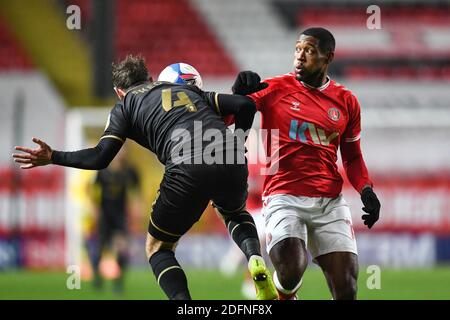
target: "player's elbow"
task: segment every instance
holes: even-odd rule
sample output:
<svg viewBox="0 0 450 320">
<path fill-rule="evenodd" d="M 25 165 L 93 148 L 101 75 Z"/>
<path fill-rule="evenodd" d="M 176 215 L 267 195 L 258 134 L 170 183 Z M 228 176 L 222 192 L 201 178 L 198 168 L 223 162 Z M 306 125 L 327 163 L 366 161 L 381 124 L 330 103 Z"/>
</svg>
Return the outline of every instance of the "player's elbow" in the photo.
<svg viewBox="0 0 450 320">
<path fill-rule="evenodd" d="M 104 156 L 99 158 L 97 162 L 98 169 L 96 170 L 101 170 L 107 168 L 113 159 L 114 158 L 107 155 Z"/>
<path fill-rule="evenodd" d="M 89 167 L 93 170 L 102 170 L 108 167 L 111 161 L 112 161 L 112 157 L 111 159 L 104 155 L 101 154 L 99 155 L 93 159 Z"/>
<path fill-rule="evenodd" d="M 93 170 L 102 170 L 107 168 L 109 164 L 110 163 L 101 162 L 97 164 L 96 163 L 96 168 Z"/>
<path fill-rule="evenodd" d="M 344 166 L 348 166 L 355 162 L 361 161 L 362 159 L 362 153 L 360 148 L 359 143 L 354 142 L 352 143 L 345 142 L 341 144 L 341 155 Z"/>
<path fill-rule="evenodd" d="M 114 139 L 102 139 L 99 143 L 95 148 L 95 156 L 93 157 L 92 164 L 95 167 L 94 170 L 101 170 L 107 168 L 116 155 L 120 149 L 123 144 Z"/>
</svg>

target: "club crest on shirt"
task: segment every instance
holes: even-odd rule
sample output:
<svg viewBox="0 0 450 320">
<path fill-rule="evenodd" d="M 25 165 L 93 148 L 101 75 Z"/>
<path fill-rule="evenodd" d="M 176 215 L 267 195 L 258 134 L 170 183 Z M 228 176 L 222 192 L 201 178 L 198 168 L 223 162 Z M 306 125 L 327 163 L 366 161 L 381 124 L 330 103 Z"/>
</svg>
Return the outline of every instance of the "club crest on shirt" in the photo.
<svg viewBox="0 0 450 320">
<path fill-rule="evenodd" d="M 332 107 L 328 109 L 328 115 L 330 119 L 334 121 L 338 121 L 340 118 L 340 113 L 338 109 L 334 107 Z"/>
<path fill-rule="evenodd" d="M 298 111 L 300 110 L 300 102 L 296 101 L 294 101 L 290 103 L 292 104 L 290 108 L 293 110 Z"/>
</svg>

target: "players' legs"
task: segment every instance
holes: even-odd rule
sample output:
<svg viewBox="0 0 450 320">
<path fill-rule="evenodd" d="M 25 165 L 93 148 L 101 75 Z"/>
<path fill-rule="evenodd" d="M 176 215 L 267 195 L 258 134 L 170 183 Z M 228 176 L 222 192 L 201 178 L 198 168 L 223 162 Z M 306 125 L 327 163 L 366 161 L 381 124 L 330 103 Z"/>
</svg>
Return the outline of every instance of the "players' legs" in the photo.
<svg viewBox="0 0 450 320">
<path fill-rule="evenodd" d="M 265 239 L 265 220 L 260 209 L 257 209 L 250 212 L 255 222 L 257 228 L 259 240 L 260 240 L 261 248 L 265 248 L 266 244 Z M 254 284 L 252 280 L 250 272 L 246 271 L 245 273 L 244 280 L 241 287 L 241 294 L 248 299 L 255 299 Z M 262 254 L 265 261 L 268 261 L 265 259 L 270 259 L 265 251 L 263 251 Z M 238 252 L 239 257 L 243 257 L 242 256 L 241 252 Z M 236 245 L 232 247 L 237 249 Z"/>
<path fill-rule="evenodd" d="M 270 257 L 275 269 L 274 280 L 276 286 L 280 294 L 280 298 L 288 299 L 294 296 L 301 285 L 302 278 L 308 263 L 307 253 L 305 243 L 302 239 L 290 237 L 282 240 L 273 246 L 269 253 Z"/>
<path fill-rule="evenodd" d="M 177 242 L 199 219 L 206 208 L 208 204 L 209 200 L 204 194 L 204 190 L 190 174 L 191 173 L 186 171 L 166 172 L 160 187 L 159 195 L 153 205 L 149 223 L 146 247 L 146 253 L 155 276 L 158 283 L 170 300 L 187 300 L 191 299 L 186 276 L 182 268 L 176 259 L 174 250 Z"/>
<path fill-rule="evenodd" d="M 266 229 L 266 248 L 268 253 L 275 268 L 274 281 L 280 295 L 280 299 L 294 299 L 297 291 L 300 287 L 302 283 L 302 278 L 308 262 L 305 243 L 307 240 L 307 225 L 303 213 L 299 208 L 299 203 L 297 197 L 281 194 L 279 195 L 272 195 L 264 200 L 263 212 L 265 217 Z M 300 203 L 302 205 L 306 204 Z"/>
<path fill-rule="evenodd" d="M 244 254 L 248 262 L 252 255 L 261 256 L 261 249 L 257 229 L 253 218 L 246 209 L 246 202 L 248 193 L 247 188 L 248 169 L 246 165 L 228 165 L 218 169 L 224 172 L 219 175 L 221 179 L 215 183 L 218 187 L 213 194 L 212 199 L 212 203 L 217 213 L 222 219 L 231 237 Z"/>
<path fill-rule="evenodd" d="M 349 252 L 333 252 L 317 257 L 316 260 L 323 271 L 334 300 L 356 300 L 357 290 L 358 263 L 356 254 Z"/>
<path fill-rule="evenodd" d="M 101 276 L 100 269 L 100 264 L 102 257 L 103 252 L 108 243 L 111 239 L 111 228 L 110 224 L 105 221 L 100 220 L 98 229 L 97 238 L 94 244 L 92 252 L 92 259 L 93 277 L 94 275 L 93 284 L 95 289 L 101 289 L 103 285 L 103 280 Z"/>
<path fill-rule="evenodd" d="M 158 240 L 149 233 L 148 232 L 146 243 L 146 254 L 155 276 L 159 286 L 161 287 L 169 299 L 174 300 L 190 300 L 191 298 L 188 287 L 186 275 L 176 259 L 174 251 L 176 243 Z"/>
<path fill-rule="evenodd" d="M 342 196 L 338 196 L 337 198 L 324 201 L 323 213 L 313 216 L 311 226 L 309 229 L 309 238 L 308 245 L 314 261 L 320 266 L 323 271 L 327 281 L 329 288 L 334 299 L 356 299 L 357 291 L 358 263 L 356 241 L 352 226 L 352 222 L 350 210 Z"/>
<path fill-rule="evenodd" d="M 248 170 L 246 165 L 230 165 L 222 168 L 227 171 L 219 176 L 223 178 L 218 182 L 220 186 L 214 193 L 212 198 L 215 209 L 218 214 L 223 220 L 226 227 L 232 239 L 240 249 L 247 259 L 249 270 L 256 287 L 257 300 L 272 300 L 278 298 L 270 273 L 266 266 L 261 254 L 261 247 L 257 229 L 253 218 L 246 209 L 247 191 L 247 184 Z"/>
<path fill-rule="evenodd" d="M 248 268 L 256 288 L 256 296 L 258 300 L 273 300 L 278 299 L 278 294 L 271 278 L 270 272 L 267 268 L 264 260 L 261 254 L 260 243 L 256 227 L 253 218 L 244 208 L 232 212 L 228 212 L 215 204 L 216 211 L 222 218 L 233 240 L 237 245 L 245 256 L 248 262 Z"/>
<path fill-rule="evenodd" d="M 248 262 L 253 255 L 261 256 L 261 252 L 260 243 L 255 223 L 252 216 L 246 211 L 244 206 L 232 211 L 228 211 L 214 204 L 216 211 L 223 221 L 231 237 L 245 256 Z"/>
<path fill-rule="evenodd" d="M 117 262 L 122 272 L 123 270 L 124 272 L 128 265 L 128 243 L 126 235 L 124 233 L 120 232 L 115 235 L 113 239 L 113 249 L 115 253 L 116 251 L 117 257 Z"/>
<path fill-rule="evenodd" d="M 115 253 L 118 265 L 120 269 L 120 273 L 118 277 L 114 280 L 114 290 L 119 293 L 123 292 L 124 282 L 124 277 L 128 264 L 128 243 L 126 235 L 124 231 L 116 232 L 113 238 L 112 245 L 113 252 Z"/>
<path fill-rule="evenodd" d="M 100 269 L 99 267 L 102 256 L 103 249 L 103 245 L 98 240 L 97 242 L 94 246 L 96 247 L 93 250 L 92 257 L 93 279 L 93 285 L 96 290 L 101 289 L 103 285 L 103 280 L 100 273 Z"/>
</svg>

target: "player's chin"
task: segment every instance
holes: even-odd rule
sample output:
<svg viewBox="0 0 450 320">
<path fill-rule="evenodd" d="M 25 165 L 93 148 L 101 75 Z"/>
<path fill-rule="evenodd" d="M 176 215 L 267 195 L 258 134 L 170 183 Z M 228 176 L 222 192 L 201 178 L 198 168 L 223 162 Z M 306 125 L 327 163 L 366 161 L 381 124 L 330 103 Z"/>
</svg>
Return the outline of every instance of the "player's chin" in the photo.
<svg viewBox="0 0 450 320">
<path fill-rule="evenodd" d="M 305 75 L 301 73 L 297 72 L 295 72 L 295 76 L 298 81 L 304 81 L 305 79 Z"/>
</svg>

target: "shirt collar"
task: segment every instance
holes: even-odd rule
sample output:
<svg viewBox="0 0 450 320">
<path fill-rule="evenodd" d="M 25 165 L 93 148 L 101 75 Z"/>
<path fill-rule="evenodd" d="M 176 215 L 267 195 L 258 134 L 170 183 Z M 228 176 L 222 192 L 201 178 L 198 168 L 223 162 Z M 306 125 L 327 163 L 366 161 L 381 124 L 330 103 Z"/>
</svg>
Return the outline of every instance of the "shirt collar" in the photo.
<svg viewBox="0 0 450 320">
<path fill-rule="evenodd" d="M 328 76 L 326 76 L 327 81 L 321 86 L 316 88 L 316 87 L 311 86 L 307 84 L 302 81 L 300 81 L 303 86 L 310 89 L 316 89 L 320 91 L 321 91 L 327 88 L 329 85 L 331 81 L 330 77 Z"/>
</svg>

